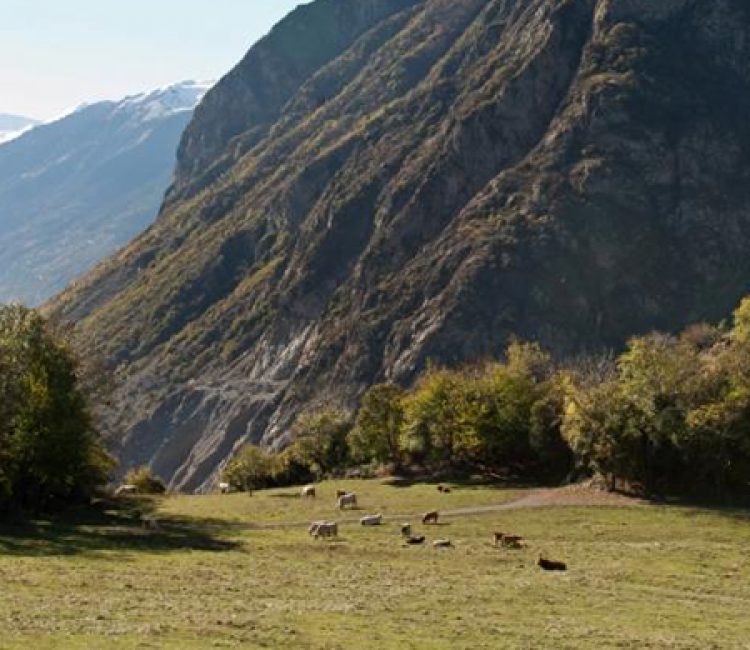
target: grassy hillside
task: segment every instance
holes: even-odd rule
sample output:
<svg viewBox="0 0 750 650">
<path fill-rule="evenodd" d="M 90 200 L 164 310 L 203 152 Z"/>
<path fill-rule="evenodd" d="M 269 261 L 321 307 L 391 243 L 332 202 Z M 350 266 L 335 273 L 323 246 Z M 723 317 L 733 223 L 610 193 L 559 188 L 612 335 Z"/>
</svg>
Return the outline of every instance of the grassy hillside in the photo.
<svg viewBox="0 0 750 650">
<path fill-rule="evenodd" d="M 320 516 L 339 517 L 332 507 L 334 490 L 343 485 L 357 489 L 364 510 L 346 514 L 346 519 L 377 511 L 395 514 L 503 503 L 525 492 L 487 487 L 456 486 L 450 495 L 440 495 L 432 484 L 393 488 L 376 482 L 321 484 L 316 501 L 300 501 L 296 490 L 274 490 L 248 495 L 177 497 L 135 503 L 144 511 L 155 508 L 163 530 L 146 532 L 126 509 L 0 529 L 0 625 L 3 648 L 203 648 L 207 647 L 356 649 L 411 648 L 428 649 L 487 648 L 744 648 L 750 635 L 750 563 L 746 551 L 750 538 L 748 514 L 665 506 L 525 508 L 446 518 L 440 527 L 415 526 L 417 533 L 451 538 L 456 548 L 403 547 L 394 521 L 374 530 L 345 524 L 337 542 L 315 541 L 296 523 Z M 493 549 L 490 535 L 496 530 L 523 534 L 529 546 L 519 551 Z M 570 563 L 567 574 L 546 574 L 533 566 L 539 550 Z"/>
</svg>

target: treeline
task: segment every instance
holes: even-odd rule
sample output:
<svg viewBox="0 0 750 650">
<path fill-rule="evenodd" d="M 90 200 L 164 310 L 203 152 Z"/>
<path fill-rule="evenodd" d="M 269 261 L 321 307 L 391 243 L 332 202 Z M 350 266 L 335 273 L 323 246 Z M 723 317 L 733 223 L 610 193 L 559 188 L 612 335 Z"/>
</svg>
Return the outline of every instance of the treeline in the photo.
<svg viewBox="0 0 750 650">
<path fill-rule="evenodd" d="M 631 339 L 620 357 L 589 357 L 558 364 L 536 344 L 512 342 L 502 362 L 485 363 L 454 370 L 431 366 L 409 390 L 392 384 L 375 385 L 365 393 L 355 414 L 333 408 L 302 414 L 293 427 L 291 446 L 281 455 L 271 455 L 255 447 L 245 447 L 228 466 L 224 477 L 237 488 L 246 489 L 339 472 L 350 466 L 386 466 L 395 471 L 414 466 L 426 470 L 499 472 L 522 479 L 558 481 L 599 474 L 613 487 L 633 488 L 649 495 L 676 493 L 723 498 L 750 492 L 750 299 L 745 299 L 735 313 L 731 326 L 694 325 L 678 336 L 654 334 Z"/>
<path fill-rule="evenodd" d="M 89 407 L 88 393 L 80 378 L 80 365 L 60 335 L 54 332 L 36 312 L 19 306 L 0 306 L 0 517 L 15 513 L 31 513 L 54 508 L 79 500 L 86 501 L 97 487 L 106 483 L 113 461 L 100 442 Z"/>
</svg>

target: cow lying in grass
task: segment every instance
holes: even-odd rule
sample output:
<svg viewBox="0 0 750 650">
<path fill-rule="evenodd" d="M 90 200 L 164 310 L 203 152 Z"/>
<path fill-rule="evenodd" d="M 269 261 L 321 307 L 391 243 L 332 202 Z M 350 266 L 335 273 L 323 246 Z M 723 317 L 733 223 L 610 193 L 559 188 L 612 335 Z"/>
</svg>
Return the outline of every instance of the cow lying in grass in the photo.
<svg viewBox="0 0 750 650">
<path fill-rule="evenodd" d="M 377 514 L 375 515 L 365 516 L 360 519 L 361 525 L 366 526 L 374 526 L 381 525 L 383 520 L 383 514 Z"/>
<path fill-rule="evenodd" d="M 494 546 L 496 547 L 502 543 L 504 547 L 518 549 L 522 547 L 523 543 L 523 537 L 515 535 L 507 535 L 497 531 L 494 535 Z"/>
<path fill-rule="evenodd" d="M 540 555 L 537 563 L 543 570 L 550 571 L 567 571 L 567 566 L 564 562 L 556 561 L 549 560 L 544 558 Z"/>
</svg>

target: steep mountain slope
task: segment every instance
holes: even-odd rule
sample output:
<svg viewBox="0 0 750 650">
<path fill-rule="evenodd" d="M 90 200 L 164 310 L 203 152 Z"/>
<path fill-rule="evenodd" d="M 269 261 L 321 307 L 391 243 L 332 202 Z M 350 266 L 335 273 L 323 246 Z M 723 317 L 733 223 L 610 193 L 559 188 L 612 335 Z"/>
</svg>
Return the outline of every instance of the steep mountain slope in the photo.
<svg viewBox="0 0 750 650">
<path fill-rule="evenodd" d="M 750 10 L 743 0 L 362 0 L 320 0 L 290 16 L 207 96 L 182 140 L 176 182 L 157 222 L 146 233 L 49 307 L 56 316 L 77 321 L 82 341 L 110 357 L 119 369 L 123 461 L 126 465 L 148 462 L 176 488 L 201 488 L 238 445 L 246 441 L 280 446 L 298 410 L 331 398 L 349 405 L 371 381 L 409 381 L 431 358 L 450 363 L 499 353 L 511 334 L 534 338 L 561 353 L 620 344 L 631 334 L 725 316 L 750 284 L 750 122 Z M 314 34 L 335 24 L 336 42 Z"/>
<path fill-rule="evenodd" d="M 207 89 L 207 85 L 186 82 L 115 102 L 103 102 L 83 107 L 56 121 L 37 127 L 0 147 L 0 302 L 18 300 L 33 304 L 47 299 L 140 232 L 153 220 L 172 177 L 177 144 L 196 104 Z"/>
<path fill-rule="evenodd" d="M 16 137 L 25 130 L 40 123 L 33 119 L 21 116 L 0 113 L 0 144 Z"/>
</svg>

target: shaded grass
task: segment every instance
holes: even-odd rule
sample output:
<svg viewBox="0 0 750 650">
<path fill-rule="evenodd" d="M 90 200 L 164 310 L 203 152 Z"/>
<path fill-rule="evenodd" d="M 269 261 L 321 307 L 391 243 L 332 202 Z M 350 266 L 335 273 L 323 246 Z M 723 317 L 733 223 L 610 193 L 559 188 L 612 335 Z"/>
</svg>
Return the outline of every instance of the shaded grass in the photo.
<svg viewBox="0 0 750 650">
<path fill-rule="evenodd" d="M 3 648 L 142 648 L 428 648 L 747 648 L 750 637 L 750 560 L 747 556 L 750 534 L 747 516 L 687 508 L 655 507 L 611 508 L 535 508 L 451 519 L 447 527 L 424 527 L 412 520 L 417 534 L 452 538 L 454 549 L 403 546 L 394 523 L 375 528 L 345 525 L 338 542 L 312 541 L 303 528 L 252 529 L 237 525 L 246 520 L 258 524 L 337 515 L 326 496 L 308 501 L 277 498 L 285 490 L 219 497 L 175 497 L 155 501 L 167 537 L 184 535 L 221 542 L 221 549 L 163 543 L 156 534 L 138 531 L 139 542 L 122 544 L 103 532 L 114 522 L 79 521 L 31 527 L 24 533 L 0 528 L 0 549 L 22 541 L 27 550 L 0 556 L 0 626 Z M 443 506 L 447 498 L 459 497 L 452 507 L 500 502 L 515 493 L 486 488 L 440 496 L 431 485 L 393 489 L 374 482 L 355 482 L 367 512 L 383 507 L 400 514 Z M 528 547 L 516 552 L 492 548 L 493 530 L 525 535 Z M 570 570 L 560 575 L 541 572 L 534 563 L 540 551 L 568 563 Z M 136 535 L 126 513 L 113 513 L 124 518 L 120 535 Z M 70 543 L 77 551 L 58 555 L 52 550 Z M 334 491 L 338 484 L 320 486 L 319 495 Z M 55 541 L 55 525 L 65 538 Z M 45 552 L 30 552 L 35 545 Z"/>
</svg>

